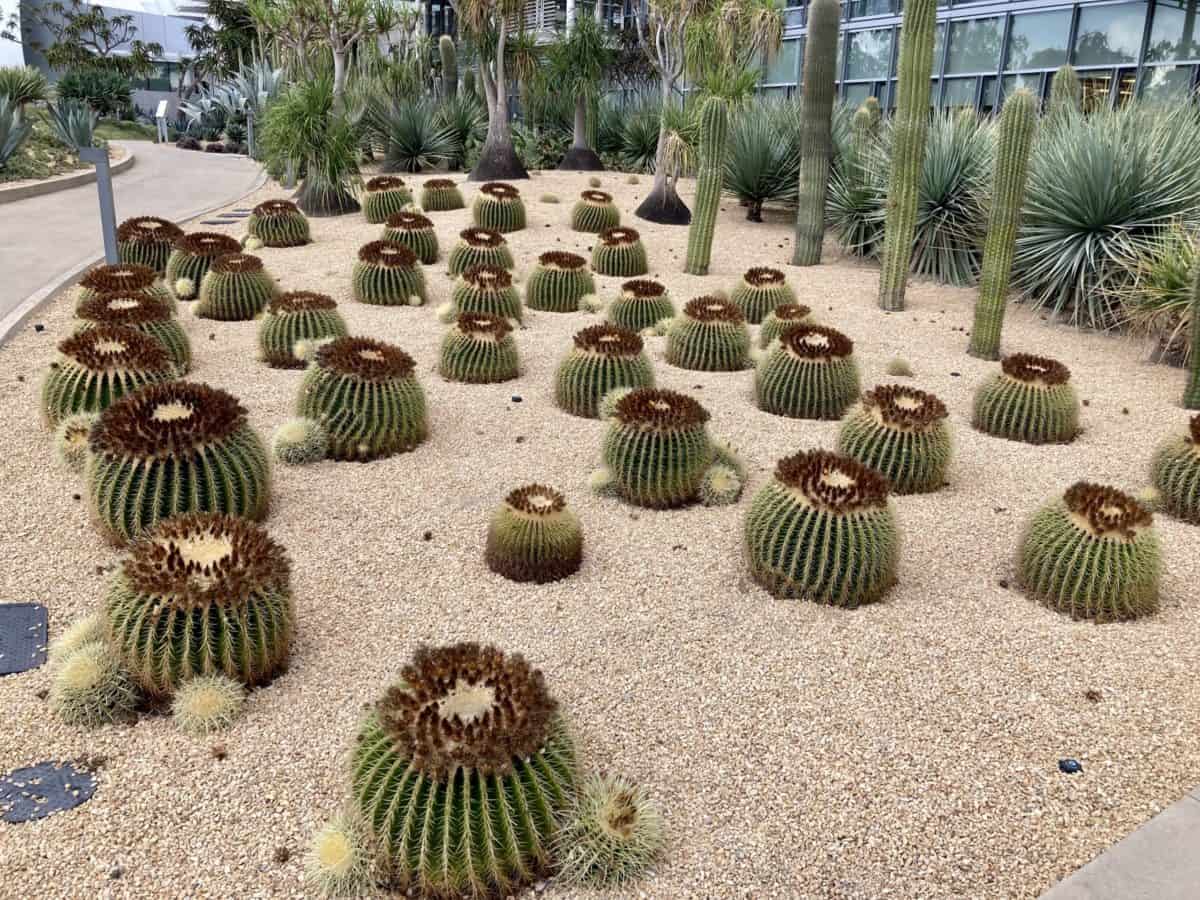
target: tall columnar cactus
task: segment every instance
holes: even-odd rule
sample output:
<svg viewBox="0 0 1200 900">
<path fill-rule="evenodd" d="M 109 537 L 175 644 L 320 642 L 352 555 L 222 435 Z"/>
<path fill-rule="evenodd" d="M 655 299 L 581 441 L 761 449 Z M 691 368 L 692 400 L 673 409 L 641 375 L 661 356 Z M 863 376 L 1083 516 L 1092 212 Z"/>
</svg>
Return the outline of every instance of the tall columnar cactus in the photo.
<svg viewBox="0 0 1200 900">
<path fill-rule="evenodd" d="M 123 326 L 145 333 L 158 340 L 169 353 L 180 375 L 187 374 L 191 361 L 190 344 L 186 333 L 165 302 L 158 298 L 134 292 L 123 292 L 95 296 L 81 303 L 77 312 L 78 330 L 85 330 L 104 324 Z"/>
<path fill-rule="evenodd" d="M 728 137 L 728 104 L 722 97 L 712 96 L 705 103 L 701 113 L 701 125 L 700 162 L 697 177 L 697 187 L 692 219 L 689 229 L 685 272 L 697 275 L 707 275 L 710 263 L 712 244 L 724 175 L 726 145 Z M 836 0 L 816 0 L 816 2 L 836 2 Z"/>
<path fill-rule="evenodd" d="M 765 412 L 797 418 L 820 419 L 839 419 L 859 394 L 859 376 L 853 353 L 853 342 L 843 334 L 833 329 L 811 324 L 800 324 L 787 329 L 758 364 L 755 379 L 756 404 Z"/>
<path fill-rule="evenodd" d="M 612 324 L 637 332 L 652 328 L 662 321 L 675 317 L 675 308 L 666 287 L 657 281 L 646 279 L 633 279 L 622 284 L 619 295 L 608 305 L 606 317 Z"/>
<path fill-rule="evenodd" d="M 551 251 L 540 255 L 536 266 L 527 279 L 525 300 L 527 308 L 550 312 L 575 312 L 579 310 L 581 298 L 595 292 L 594 278 L 587 268 L 587 260 L 577 254 L 561 251 Z"/>
<path fill-rule="evenodd" d="M 507 319 L 480 313 L 465 313 L 459 315 L 443 339 L 440 353 L 439 372 L 446 380 L 474 384 L 486 384 L 503 382 L 519 377 L 519 359 L 517 347 L 511 333 L 512 328 Z"/>
<path fill-rule="evenodd" d="M 465 95 L 470 96 L 476 96 L 477 92 L 476 79 L 474 70 L 468 67 L 463 73 L 462 80 L 462 88 Z"/>
<path fill-rule="evenodd" d="M 1016 238 L 1024 199 L 1029 160 L 1037 119 L 1037 101 L 1028 90 L 1018 90 L 1006 99 L 1002 113 L 995 157 L 993 187 L 979 289 L 968 353 L 978 358 L 993 360 L 999 357 L 1000 340 Z"/>
<path fill-rule="evenodd" d="M 423 185 L 420 200 L 421 208 L 427 212 L 435 212 L 455 210 L 464 208 L 465 202 L 457 185 L 453 180 L 440 178 L 427 180 Z"/>
<path fill-rule="evenodd" d="M 919 184 L 923 163 L 929 117 L 932 61 L 935 32 L 937 0 L 909 0 L 905 3 L 900 33 L 897 92 L 898 98 L 893 124 L 892 158 L 888 184 L 887 205 L 878 302 L 884 310 L 900 310 L 904 308 L 904 297 L 911 260 L 918 202 Z"/>
<path fill-rule="evenodd" d="M 739 308 L 748 323 L 758 324 L 778 306 L 794 303 L 796 298 L 793 290 L 787 283 L 783 271 L 767 267 L 754 267 L 745 272 L 730 294 L 730 301 Z"/>
<path fill-rule="evenodd" d="M 295 203 L 285 200 L 274 199 L 265 201 L 255 206 L 247 220 L 248 233 L 262 241 L 265 246 L 278 248 L 301 246 L 311 242 L 308 219 Z"/>
<path fill-rule="evenodd" d="M 558 406 L 572 415 L 593 418 L 599 417 L 599 405 L 603 397 L 615 388 L 624 387 L 631 389 L 654 386 L 654 376 L 650 361 L 645 353 L 642 339 L 636 333 L 611 324 L 588 326 L 574 335 L 572 348 L 560 363 L 555 376 L 555 398 Z"/>
<path fill-rule="evenodd" d="M 146 386 L 112 405 L 102 413 L 91 433 L 88 469 L 88 488 L 96 520 L 111 538 L 120 543 L 140 536 L 164 519 L 190 512 L 215 512 L 259 520 L 267 513 L 271 473 L 265 445 L 248 424 L 246 411 L 234 396 L 207 385 L 178 381 Z"/>
<path fill-rule="evenodd" d="M 285 552 L 262 528 L 240 517 L 198 512 L 167 519 L 134 544 L 110 586 L 103 605 L 104 626 L 109 643 L 134 681 L 151 697 L 167 697 L 191 678 L 219 674 L 250 687 L 268 681 L 284 667 L 289 653 L 294 617 L 290 588 L 290 565 Z"/>
<path fill-rule="evenodd" d="M 520 582 L 548 583 L 566 578 L 578 570 L 582 560 L 583 536 L 579 521 L 573 512 L 567 509 L 565 499 L 560 492 L 542 485 L 532 484 L 514 490 L 508 494 L 504 503 L 493 515 L 488 528 L 485 559 L 491 570 L 513 581 Z"/>
<path fill-rule="evenodd" d="M 501 182 L 487 182 L 480 186 L 473 205 L 473 221 L 476 226 L 506 233 L 522 230 L 526 227 L 526 211 L 518 189 L 512 185 Z"/>
<path fill-rule="evenodd" d="M 369 243 L 360 248 L 357 261 L 352 272 L 352 286 L 355 299 L 366 304 L 390 306 L 404 305 L 419 306 L 426 302 L 426 285 L 422 268 L 414 252 L 406 245 L 384 240 L 377 240 Z"/>
<path fill-rule="evenodd" d="M 371 224 L 383 224 L 390 216 L 402 211 L 404 207 L 412 202 L 412 195 L 402 178 L 392 175 L 374 176 L 366 182 L 362 208 L 367 222 Z"/>
<path fill-rule="evenodd" d="M 125 264 L 146 266 L 161 275 L 165 270 L 175 240 L 185 233 L 173 222 L 154 216 L 141 216 L 125 220 L 117 227 L 118 259 Z"/>
<path fill-rule="evenodd" d="M 863 393 L 860 403 L 849 412 L 843 422 L 838 439 L 838 451 L 885 475 L 895 493 L 904 494 L 936 491 L 943 486 L 951 452 L 951 436 L 946 422 L 948 411 L 944 404 L 932 394 L 899 385 L 885 385 Z"/>
<path fill-rule="evenodd" d="M 1190 341 L 1191 353 L 1188 379 L 1183 398 L 1183 407 L 1190 410 L 1200 409 L 1200 267 L 1197 267 L 1191 289 L 1191 298 L 1189 306 L 1190 318 Z"/>
<path fill-rule="evenodd" d="M 487 265 L 512 270 L 515 264 L 511 250 L 504 237 L 500 232 L 490 229 L 471 227 L 460 232 L 460 240 L 450 251 L 448 259 L 448 270 L 450 275 L 458 276 L 476 265 Z"/>
<path fill-rule="evenodd" d="M 788 303 L 776 307 L 763 319 L 759 334 L 759 344 L 761 348 L 766 349 L 772 341 L 780 338 L 786 330 L 797 325 L 806 324 L 813 324 L 810 307 L 800 304 Z"/>
<path fill-rule="evenodd" d="M 1053 120 L 1059 120 L 1081 110 L 1082 88 L 1077 71 L 1069 64 L 1062 64 L 1053 75 L 1049 100 L 1047 106 L 1047 117 Z"/>
<path fill-rule="evenodd" d="M 580 195 L 580 199 L 575 205 L 572 211 L 572 229 L 581 232 L 598 233 L 609 228 L 619 227 L 620 221 L 620 214 L 610 194 L 596 190 L 585 190 Z"/>
<path fill-rule="evenodd" d="M 270 366 L 276 368 L 302 368 L 308 363 L 296 354 L 297 343 L 311 342 L 340 337 L 348 334 L 346 323 L 338 311 L 336 302 L 328 295 L 306 291 L 286 292 L 275 298 L 268 306 L 259 326 L 258 339 L 261 358 Z"/>
<path fill-rule="evenodd" d="M 444 99 L 452 99 L 457 95 L 458 81 L 458 70 L 456 50 L 453 39 L 449 34 L 443 34 L 439 40 L 439 50 L 442 68 L 441 80 L 442 84 L 442 95 Z"/>
<path fill-rule="evenodd" d="M 242 252 L 241 244 L 229 235 L 212 232 L 194 232 L 177 239 L 165 270 L 165 280 L 167 287 L 175 297 L 181 300 L 190 300 L 196 297 L 204 277 L 215 260 L 222 255 Z"/>
<path fill-rule="evenodd" d="M 1186 434 L 1169 437 L 1156 451 L 1151 466 L 1152 481 L 1162 498 L 1163 508 L 1170 514 L 1192 524 L 1200 525 L 1200 413 L 1191 418 Z"/>
<path fill-rule="evenodd" d="M 1023 354 L 1015 354 L 1002 359 L 1000 372 L 983 382 L 976 391 L 973 403 L 973 426 L 977 429 L 991 435 L 1032 444 L 1055 443 L 1070 443 L 1079 431 L 1079 401 L 1070 382 L 1070 370 L 1055 360 Z"/>
<path fill-rule="evenodd" d="M 455 314 L 482 313 L 518 321 L 522 321 L 522 305 L 520 296 L 512 283 L 512 277 L 506 269 L 490 265 L 476 265 L 464 271 L 452 290 L 452 307 Z"/>
<path fill-rule="evenodd" d="M 853 117 L 851 126 L 852 134 L 852 141 L 851 146 L 853 151 L 855 163 L 861 167 L 864 159 L 869 151 L 870 143 L 874 135 L 875 125 L 871 112 L 865 103 L 858 107 Z"/>
<path fill-rule="evenodd" d="M 388 217 L 384 231 L 383 240 L 402 244 L 410 248 L 424 265 L 428 265 L 437 261 L 439 252 L 437 237 L 433 222 L 425 216 L 415 212 L 401 211 Z"/>
<path fill-rule="evenodd" d="M 871 120 L 871 130 L 872 134 L 877 134 L 882 118 L 882 112 L 880 103 L 878 98 L 874 96 L 870 96 L 864 101 L 863 105 L 866 109 Z"/>
<path fill-rule="evenodd" d="M 797 219 L 792 264 L 807 266 L 819 264 L 823 244 L 825 207 L 832 148 L 832 113 L 836 90 L 836 68 L 840 5 L 838 0 L 812 0 L 809 6 L 802 93 Z"/>
<path fill-rule="evenodd" d="M 249 321 L 255 319 L 278 293 L 278 288 L 259 257 L 243 253 L 231 253 L 216 258 L 200 283 L 199 300 L 194 311 L 198 317 L 224 321 Z"/>
<path fill-rule="evenodd" d="M 626 227 L 616 227 L 600 232 L 592 253 L 591 263 L 595 272 L 602 275 L 630 278 L 646 274 L 648 270 L 648 263 L 646 250 L 640 239 L 640 234 L 635 229 Z"/>
<path fill-rule="evenodd" d="M 738 371 L 746 368 L 749 359 L 750 335 L 741 312 L 733 303 L 716 297 L 706 296 L 693 299 L 686 304 L 682 315 L 674 318 L 668 330 L 665 358 L 669 364 L 682 368 L 700 371 Z"/>
<path fill-rule="evenodd" d="M 173 295 L 161 284 L 155 271 L 143 265 L 120 263 L 113 265 L 101 265 L 88 270 L 80 279 L 76 307 L 76 314 L 81 305 L 96 295 L 112 293 L 137 293 L 161 299 L 173 313 L 177 307 Z"/>
</svg>

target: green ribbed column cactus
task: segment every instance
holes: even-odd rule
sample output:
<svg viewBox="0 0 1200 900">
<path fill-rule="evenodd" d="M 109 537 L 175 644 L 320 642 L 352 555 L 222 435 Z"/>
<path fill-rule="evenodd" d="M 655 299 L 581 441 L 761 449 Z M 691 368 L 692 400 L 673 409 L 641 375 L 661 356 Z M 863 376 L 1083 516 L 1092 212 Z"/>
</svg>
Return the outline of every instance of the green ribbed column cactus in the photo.
<svg viewBox="0 0 1200 900">
<path fill-rule="evenodd" d="M 713 96 L 706 101 L 702 111 L 700 159 L 696 198 L 689 232 L 685 272 L 696 275 L 707 275 L 711 257 L 711 250 L 723 179 L 725 151 L 728 133 L 728 105 L 724 99 Z M 818 0 L 818 2 L 836 2 L 836 0 Z"/>
<path fill-rule="evenodd" d="M 1075 69 L 1069 64 L 1063 64 L 1053 75 L 1047 111 L 1048 118 L 1056 118 L 1081 110 L 1082 90 L 1081 82 Z"/>
<path fill-rule="evenodd" d="M 797 216 L 792 264 L 802 266 L 819 265 L 824 233 L 824 212 L 832 147 L 831 120 L 836 89 L 835 78 L 840 10 L 839 0 L 812 0 L 809 7 L 808 24 L 804 64 Z"/>
<path fill-rule="evenodd" d="M 852 147 L 855 159 L 860 165 L 874 132 L 876 122 L 872 119 L 872 114 L 865 103 L 858 107 L 852 120 Z"/>
<path fill-rule="evenodd" d="M 918 192 L 928 125 L 937 0 L 910 0 L 905 4 L 902 22 L 898 65 L 897 106 L 893 122 L 892 158 L 887 197 L 887 209 L 878 302 L 885 311 L 904 309 L 904 295 L 911 259 L 918 201 Z"/>
<path fill-rule="evenodd" d="M 879 100 L 874 96 L 870 96 L 865 100 L 863 105 L 866 109 L 871 118 L 871 128 L 872 134 L 877 134 L 880 123 L 882 119 L 882 112 Z"/>
<path fill-rule="evenodd" d="M 1011 267 L 1027 177 L 1028 165 L 1037 119 L 1037 102 L 1028 90 L 1017 90 L 1004 102 L 995 157 L 993 186 L 980 283 L 968 353 L 980 359 L 994 360 L 998 358 Z"/>
<path fill-rule="evenodd" d="M 450 99 L 455 97 L 457 93 L 458 71 L 456 51 L 453 39 L 447 34 L 443 34 L 439 41 L 439 50 L 442 67 L 442 91 L 444 99 Z"/>
<path fill-rule="evenodd" d="M 1190 343 L 1191 351 L 1189 376 L 1184 395 L 1183 404 L 1185 408 L 1193 410 L 1200 409 L 1200 267 L 1198 267 L 1192 289 L 1192 295 L 1190 305 Z"/>
</svg>

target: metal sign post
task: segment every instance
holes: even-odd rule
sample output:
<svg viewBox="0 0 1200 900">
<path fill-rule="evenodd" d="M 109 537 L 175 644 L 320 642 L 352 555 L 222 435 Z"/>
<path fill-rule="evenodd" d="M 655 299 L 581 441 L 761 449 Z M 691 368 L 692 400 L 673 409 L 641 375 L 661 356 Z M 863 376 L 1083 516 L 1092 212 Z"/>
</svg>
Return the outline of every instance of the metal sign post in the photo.
<svg viewBox="0 0 1200 900">
<path fill-rule="evenodd" d="M 167 143 L 169 139 L 169 133 L 166 119 L 168 102 L 165 100 L 160 100 L 157 107 L 156 116 L 156 120 L 158 139 L 159 143 Z"/>
<path fill-rule="evenodd" d="M 98 148 L 87 147 L 78 149 L 79 159 L 95 166 L 106 262 L 112 266 L 119 262 L 117 247 L 115 211 L 111 175 L 107 150 Z"/>
<path fill-rule="evenodd" d="M 246 112 L 247 128 L 247 153 L 251 158 L 255 158 L 255 116 L 253 108 L 249 108 Z"/>
</svg>

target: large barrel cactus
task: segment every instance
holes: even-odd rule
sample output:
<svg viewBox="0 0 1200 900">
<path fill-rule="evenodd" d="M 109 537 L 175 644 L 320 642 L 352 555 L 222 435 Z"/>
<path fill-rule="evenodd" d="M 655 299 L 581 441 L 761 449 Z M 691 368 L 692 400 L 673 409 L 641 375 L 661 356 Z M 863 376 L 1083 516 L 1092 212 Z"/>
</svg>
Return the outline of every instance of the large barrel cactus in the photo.
<svg viewBox="0 0 1200 900">
<path fill-rule="evenodd" d="M 906 494 L 936 491 L 943 486 L 952 448 L 951 436 L 947 423 L 948 412 L 943 402 L 929 393 L 899 385 L 885 385 L 863 393 L 860 403 L 850 410 L 842 424 L 838 440 L 838 452 L 853 458 L 887 477 L 894 493 Z"/>
<path fill-rule="evenodd" d="M 480 313 L 464 313 L 459 315 L 443 339 L 440 352 L 439 373 L 448 380 L 474 384 L 498 383 L 514 379 L 519 375 L 519 356 L 508 319 Z"/>
<path fill-rule="evenodd" d="M 684 271 L 696 275 L 707 275 L 710 264 L 712 245 L 724 176 L 726 147 L 728 136 L 728 103 L 723 97 L 711 96 L 705 101 L 701 111 L 700 134 L 700 158 L 693 215 L 689 228 L 687 250 Z"/>
<path fill-rule="evenodd" d="M 746 368 L 749 360 L 750 334 L 741 313 L 731 302 L 715 297 L 700 297 L 687 302 L 682 315 L 675 318 L 668 329 L 665 358 L 668 363 L 682 368 L 700 371 L 737 371 Z"/>
<path fill-rule="evenodd" d="M 455 210 L 464 208 L 465 202 L 457 185 L 453 180 L 439 178 L 427 180 L 423 185 L 420 200 L 420 207 L 427 212 L 435 212 Z"/>
<path fill-rule="evenodd" d="M 125 220 L 118 226 L 117 233 L 118 256 L 121 263 L 144 266 L 161 275 L 165 270 L 167 261 L 172 251 L 175 240 L 184 234 L 181 228 L 168 220 L 153 216 L 140 216 Z"/>
<path fill-rule="evenodd" d="M 659 282 L 648 279 L 635 279 L 622 283 L 618 296 L 608 306 L 606 317 L 612 324 L 637 332 L 641 332 L 675 316 L 676 312 L 667 288 Z"/>
<path fill-rule="evenodd" d="M 808 8 L 807 37 L 804 58 L 799 146 L 798 204 L 792 264 L 800 266 L 817 265 L 821 261 L 830 165 L 833 154 L 832 116 L 837 87 L 837 63 L 839 54 L 839 37 L 840 3 L 836 0 L 812 0 Z"/>
<path fill-rule="evenodd" d="M 240 253 L 242 248 L 238 241 L 228 235 L 212 232 L 194 232 L 177 239 L 165 270 L 165 280 L 167 287 L 175 297 L 181 300 L 190 300 L 196 296 L 204 277 L 215 260 L 222 255 Z"/>
<path fill-rule="evenodd" d="M 592 252 L 591 264 L 594 270 L 601 275 L 629 278 L 646 274 L 648 270 L 648 262 L 646 250 L 640 239 L 640 235 L 635 229 L 627 227 L 617 227 L 601 231 Z"/>
<path fill-rule="evenodd" d="M 573 208 L 572 213 L 571 226 L 574 231 L 596 233 L 619 226 L 620 214 L 610 194 L 596 190 L 586 190 L 580 193 L 580 198 Z"/>
<path fill-rule="evenodd" d="M 358 252 L 358 259 L 352 272 L 352 286 L 355 299 L 366 304 L 390 306 L 405 305 L 419 306 L 426 302 L 426 284 L 422 268 L 416 255 L 409 247 L 396 242 L 377 240 L 364 245 Z"/>
<path fill-rule="evenodd" d="M 412 202 L 412 194 L 402 178 L 392 175 L 381 175 L 373 177 L 366 182 L 362 207 L 367 222 L 371 224 L 382 224 L 391 216 L 403 210 L 405 206 Z"/>
<path fill-rule="evenodd" d="M 778 343 L 772 345 L 757 367 L 755 379 L 756 402 L 762 411 L 797 418 L 820 419 L 839 419 L 859 394 L 859 376 L 853 353 L 853 341 L 834 329 L 808 324 L 800 324 L 784 331 Z"/>
<path fill-rule="evenodd" d="M 410 889 L 426 896 L 479 898 L 512 894 L 547 871 L 559 817 L 573 798 L 577 777 L 573 746 L 555 700 L 549 695 L 543 676 L 519 656 L 469 642 L 440 648 L 421 647 L 361 726 L 351 756 L 351 786 L 355 807 L 377 850 L 382 873 L 402 891 Z"/>
<path fill-rule="evenodd" d="M 428 432 L 425 395 L 414 374 L 415 364 L 412 358 L 398 347 L 368 338 L 342 337 L 320 347 L 304 377 L 296 410 L 296 414 L 322 422 L 329 434 L 329 457 L 341 460 L 370 460 L 412 450 L 424 440 Z"/>
<path fill-rule="evenodd" d="M 644 351 L 642 338 L 636 333 L 612 324 L 599 324 L 582 329 L 573 338 L 574 346 L 558 366 L 555 381 L 555 399 L 559 407 L 574 415 L 592 418 L 598 417 L 600 400 L 614 388 L 625 387 L 630 389 L 654 386 L 654 376 L 650 361 Z"/>
<path fill-rule="evenodd" d="M 581 565 L 583 537 L 579 520 L 567 507 L 563 495 L 554 489 L 534 483 L 509 492 L 504 503 L 493 515 L 488 528 L 485 559 L 491 570 L 513 581 L 543 583 L 558 581 L 576 572 Z"/>
<path fill-rule="evenodd" d="M 764 349 L 768 347 L 772 341 L 780 338 L 787 329 L 802 324 L 813 324 L 810 307 L 800 304 L 787 303 L 776 307 L 766 315 L 762 322 L 759 333 L 759 346 Z"/>
<path fill-rule="evenodd" d="M 896 581 L 900 534 L 888 496 L 888 483 L 883 476 L 855 460 L 816 449 L 780 459 L 772 480 L 755 495 L 745 520 L 744 539 L 749 568 L 756 581 L 776 597 L 801 599 L 841 607 L 855 607 L 880 600 Z"/>
<path fill-rule="evenodd" d="M 1188 431 L 1181 435 L 1171 437 L 1161 444 L 1154 455 L 1151 467 L 1153 485 L 1160 493 L 1164 509 L 1170 514 L 1190 523 L 1200 525 L 1200 414 L 1191 417 Z"/>
<path fill-rule="evenodd" d="M 536 266 L 527 279 L 526 288 L 526 305 L 531 309 L 550 312 L 574 312 L 579 310 L 581 298 L 595 292 L 594 280 L 587 268 L 587 259 L 576 254 L 560 251 L 552 251 L 540 255 Z"/>
<path fill-rule="evenodd" d="M 1052 359 L 1024 354 L 1016 354 L 1003 358 L 1000 372 L 984 381 L 975 392 L 973 408 L 973 426 L 990 435 L 1033 444 L 1068 443 L 1074 440 L 1079 430 L 1079 401 L 1069 381 L 1070 373 L 1066 366 Z"/>
<path fill-rule="evenodd" d="M 272 199 L 263 202 L 254 207 L 246 222 L 249 235 L 258 238 L 265 246 L 280 248 L 303 246 L 311 241 L 308 219 L 295 203 L 286 200 Z"/>
<path fill-rule="evenodd" d="M 460 231 L 460 241 L 451 249 L 448 259 L 448 271 L 453 276 L 457 276 L 475 266 L 486 265 L 510 270 L 514 269 L 514 259 L 511 250 L 502 234 L 495 230 L 472 227 Z"/>
<path fill-rule="evenodd" d="M 224 255 L 215 259 L 201 282 L 198 302 L 194 310 L 195 316 L 222 321 L 247 321 L 255 319 L 278 293 L 277 285 L 265 268 L 260 257 L 238 252 Z"/>
<path fill-rule="evenodd" d="M 482 313 L 518 321 L 522 320 L 522 305 L 520 296 L 512 283 L 512 277 L 506 269 L 491 265 L 477 265 L 464 271 L 452 290 L 452 304 L 455 314 Z"/>
<path fill-rule="evenodd" d="M 730 294 L 730 301 L 741 311 L 747 322 L 759 325 L 777 307 L 794 303 L 796 298 L 793 290 L 787 283 L 783 272 L 777 269 L 766 267 L 754 267 L 745 272 Z"/>
<path fill-rule="evenodd" d="M 128 327 L 146 334 L 158 340 L 169 353 L 179 375 L 186 374 L 191 364 L 190 343 L 186 333 L 165 301 L 156 297 L 133 292 L 96 295 L 80 304 L 76 316 L 79 331 L 102 325 L 112 325 Z"/>
<path fill-rule="evenodd" d="M 76 309 L 83 303 L 99 294 L 114 293 L 137 293 L 162 299 L 173 312 L 177 308 L 173 295 L 164 287 L 155 271 L 146 266 L 128 263 L 120 263 L 113 265 L 99 265 L 87 271 L 79 280 Z"/>
<path fill-rule="evenodd" d="M 487 182 L 480 186 L 472 207 L 473 221 L 476 226 L 505 233 L 521 230 L 526 227 L 526 211 L 518 189 L 510 184 L 499 182 Z"/>
<path fill-rule="evenodd" d="M 212 512 L 261 519 L 269 505 L 270 471 L 265 445 L 248 424 L 246 411 L 234 396 L 204 384 L 177 381 L 148 386 L 118 401 L 104 411 L 91 432 L 88 468 L 88 488 L 96 520 L 111 538 L 120 543 L 140 536 L 161 520 L 191 512 Z"/>
<path fill-rule="evenodd" d="M 394 242 L 409 247 L 423 264 L 429 265 L 437 261 L 439 253 L 438 242 L 433 222 L 425 216 L 414 212 L 400 211 L 387 218 L 383 236 L 384 241 Z"/>
<path fill-rule="evenodd" d="M 308 363 L 295 354 L 296 346 L 300 341 L 309 342 L 345 336 L 348 332 L 345 321 L 337 310 L 336 302 L 327 295 L 307 291 L 286 292 L 271 301 L 259 325 L 258 340 L 261 357 L 269 366 L 277 368 L 302 368 Z"/>
<path fill-rule="evenodd" d="M 144 537 L 133 543 L 103 602 L 104 625 L 108 641 L 132 679 L 151 697 L 167 697 L 191 678 L 219 674 L 250 687 L 267 682 L 284 668 L 289 652 L 294 616 L 289 584 L 290 566 L 285 552 L 262 528 L 242 518 L 210 513 L 193 513 L 163 520 Z"/>
</svg>

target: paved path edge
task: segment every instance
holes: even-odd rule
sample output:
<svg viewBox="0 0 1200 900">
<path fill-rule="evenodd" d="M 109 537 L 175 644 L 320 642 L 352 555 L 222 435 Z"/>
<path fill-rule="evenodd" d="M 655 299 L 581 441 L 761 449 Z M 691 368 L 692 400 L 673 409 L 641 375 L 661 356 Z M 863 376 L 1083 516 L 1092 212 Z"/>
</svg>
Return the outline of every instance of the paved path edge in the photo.
<svg viewBox="0 0 1200 900">
<path fill-rule="evenodd" d="M 5 188 L 0 188 L 0 205 L 40 196 L 46 195 L 92 183 L 96 181 L 96 171 L 92 166 L 85 171 L 67 174 L 24 185 Z M 137 156 L 127 144 L 121 144 L 127 151 L 125 158 L 110 166 L 110 174 L 117 175 L 122 173 L 133 167 Z"/>
</svg>

